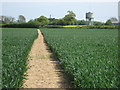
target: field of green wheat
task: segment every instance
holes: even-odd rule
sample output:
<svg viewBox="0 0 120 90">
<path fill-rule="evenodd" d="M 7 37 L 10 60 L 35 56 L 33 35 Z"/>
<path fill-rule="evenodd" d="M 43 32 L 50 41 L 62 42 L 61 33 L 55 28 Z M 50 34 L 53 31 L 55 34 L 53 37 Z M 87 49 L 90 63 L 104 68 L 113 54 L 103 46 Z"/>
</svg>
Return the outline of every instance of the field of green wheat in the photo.
<svg viewBox="0 0 120 90">
<path fill-rule="evenodd" d="M 118 50 L 118 30 L 116 29 L 90 29 L 70 28 L 40 28 L 41 31 L 47 44 L 51 50 L 54 54 L 56 58 L 59 62 L 65 73 L 69 78 L 74 88 L 116 88 L 120 87 L 119 83 L 120 79 L 119 73 L 120 73 L 119 69 Z M 34 40 L 38 37 L 37 31 L 36 29 L 26 28 L 3 28 L 2 31 L 2 41 L 3 39 L 2 46 L 2 77 L 2 83 L 3 88 L 18 88 L 22 86 L 23 80 L 27 69 L 26 67 L 27 57 Z"/>
<path fill-rule="evenodd" d="M 46 28 L 42 29 L 41 27 L 41 30 L 48 45 L 59 61 L 66 74 L 69 76 L 74 87 L 78 88 L 118 88 L 119 86 L 119 80 L 120 76 L 119 75 L 118 64 L 120 63 L 118 59 L 118 41 L 117 43 L 118 37 L 118 30 L 116 29 L 79 29 L 73 28 L 51 29 Z"/>
<path fill-rule="evenodd" d="M 36 37 L 37 39 L 37 33 L 36 29 L 19 28 L 2 28 L 2 42 L 3 40 L 2 45 L 2 64 L 3 62 L 2 67 L 2 88 L 18 88 L 22 86 L 22 84 L 25 74 L 24 74 L 27 69 L 26 67 L 27 65 L 27 57 L 33 42 Z"/>
</svg>

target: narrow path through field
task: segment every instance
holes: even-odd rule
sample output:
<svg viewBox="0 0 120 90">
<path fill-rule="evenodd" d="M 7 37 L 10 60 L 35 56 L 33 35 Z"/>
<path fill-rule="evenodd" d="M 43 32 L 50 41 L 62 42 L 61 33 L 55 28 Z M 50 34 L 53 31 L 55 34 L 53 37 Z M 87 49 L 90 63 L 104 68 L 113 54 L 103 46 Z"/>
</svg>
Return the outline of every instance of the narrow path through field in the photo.
<svg viewBox="0 0 120 90">
<path fill-rule="evenodd" d="M 37 30 L 38 32 L 38 38 L 34 41 L 33 45 L 29 54 L 29 56 L 28 61 L 29 59 L 28 66 L 29 68 L 27 72 L 26 72 L 28 76 L 25 78 L 27 78 L 24 82 L 24 83 L 23 87 L 26 88 L 69 88 L 69 85 L 67 80 L 61 69 L 60 69 L 58 61 L 55 60 L 52 53 L 51 53 L 49 49 L 44 41 L 43 35 L 41 33 L 39 29 Z"/>
</svg>

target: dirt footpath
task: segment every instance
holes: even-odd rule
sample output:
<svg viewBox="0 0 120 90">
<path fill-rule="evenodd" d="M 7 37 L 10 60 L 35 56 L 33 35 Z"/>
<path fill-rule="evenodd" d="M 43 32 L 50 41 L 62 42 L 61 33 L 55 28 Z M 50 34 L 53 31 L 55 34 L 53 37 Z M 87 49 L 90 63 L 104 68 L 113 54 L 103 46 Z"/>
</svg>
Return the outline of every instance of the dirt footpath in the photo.
<svg viewBox="0 0 120 90">
<path fill-rule="evenodd" d="M 29 54 L 29 58 L 27 59 L 29 59 L 28 66 L 29 68 L 27 72 L 26 72 L 28 76 L 26 78 L 28 79 L 24 81 L 24 83 L 23 87 L 26 88 L 68 88 L 69 86 L 68 82 L 65 76 L 62 72 L 62 71 L 59 66 L 58 61 L 55 60 L 52 53 L 51 53 L 49 49 L 46 45 L 44 41 L 43 35 L 41 33 L 39 29 L 37 30 L 38 32 L 38 38 L 34 41 L 33 45 Z"/>
</svg>

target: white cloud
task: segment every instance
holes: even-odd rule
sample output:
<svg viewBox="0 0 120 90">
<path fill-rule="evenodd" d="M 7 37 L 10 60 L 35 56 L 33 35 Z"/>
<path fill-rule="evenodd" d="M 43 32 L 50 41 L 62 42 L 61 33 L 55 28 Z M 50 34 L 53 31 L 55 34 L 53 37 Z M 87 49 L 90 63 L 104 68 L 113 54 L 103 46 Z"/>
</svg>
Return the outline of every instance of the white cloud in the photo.
<svg viewBox="0 0 120 90">
<path fill-rule="evenodd" d="M 120 1 L 120 0 L 1 0 L 0 2 L 116 2 Z"/>
</svg>

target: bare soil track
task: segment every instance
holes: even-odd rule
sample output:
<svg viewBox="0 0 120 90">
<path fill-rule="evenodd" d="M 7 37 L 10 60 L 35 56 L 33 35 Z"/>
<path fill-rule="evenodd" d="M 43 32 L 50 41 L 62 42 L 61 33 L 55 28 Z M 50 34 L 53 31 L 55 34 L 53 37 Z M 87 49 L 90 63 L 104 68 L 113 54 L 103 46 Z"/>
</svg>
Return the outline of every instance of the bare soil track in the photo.
<svg viewBox="0 0 120 90">
<path fill-rule="evenodd" d="M 38 36 L 36 40 L 34 41 L 33 45 L 29 54 L 28 61 L 29 59 L 28 64 L 28 66 L 29 68 L 26 73 L 28 75 L 26 80 L 24 80 L 24 83 L 23 88 L 69 88 L 70 85 L 69 84 L 67 80 L 67 79 L 62 71 L 62 70 L 59 65 L 58 61 L 55 60 L 53 54 L 52 54 L 44 41 L 44 38 L 39 29 L 37 30 L 38 32 Z"/>
</svg>

